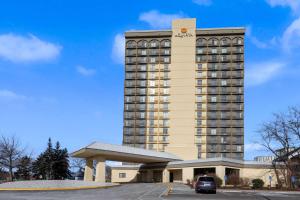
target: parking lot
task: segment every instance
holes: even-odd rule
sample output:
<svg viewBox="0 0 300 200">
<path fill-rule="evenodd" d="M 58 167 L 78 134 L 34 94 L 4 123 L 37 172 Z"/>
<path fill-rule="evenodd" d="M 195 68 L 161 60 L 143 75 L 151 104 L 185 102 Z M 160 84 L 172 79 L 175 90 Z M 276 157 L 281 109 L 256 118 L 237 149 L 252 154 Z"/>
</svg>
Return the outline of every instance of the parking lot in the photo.
<svg viewBox="0 0 300 200">
<path fill-rule="evenodd" d="M 127 184 L 115 187 L 104 189 L 79 190 L 71 191 L 45 191 L 41 192 L 35 191 L 30 192 L 14 191 L 0 191 L 0 200 L 56 200 L 60 199 L 67 200 L 86 200 L 90 199 L 105 200 L 119 200 L 123 199 L 128 200 L 146 200 L 167 199 L 165 200 L 174 199 L 182 199 L 186 200 L 193 199 L 223 199 L 225 200 L 240 199 L 251 200 L 249 199 L 261 200 L 281 200 L 285 199 L 296 200 L 300 199 L 300 193 L 296 194 L 297 193 L 288 194 L 284 193 L 264 192 L 242 192 L 236 191 L 220 190 L 215 194 L 196 194 L 193 190 L 186 186 L 181 184 L 172 184 L 172 190 L 168 196 L 163 195 L 168 191 L 168 185 L 160 183 L 159 184 L 149 183 L 140 183 L 138 184 Z"/>
</svg>

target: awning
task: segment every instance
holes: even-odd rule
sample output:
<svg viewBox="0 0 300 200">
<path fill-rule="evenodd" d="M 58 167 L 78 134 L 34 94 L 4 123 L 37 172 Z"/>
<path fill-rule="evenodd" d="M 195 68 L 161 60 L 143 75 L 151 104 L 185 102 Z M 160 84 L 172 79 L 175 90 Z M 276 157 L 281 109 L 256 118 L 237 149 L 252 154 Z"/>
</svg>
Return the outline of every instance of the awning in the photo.
<svg viewBox="0 0 300 200">
<path fill-rule="evenodd" d="M 173 154 L 165 152 L 159 152 L 151 150 L 120 145 L 116 145 L 97 142 L 95 142 L 79 150 L 72 153 L 71 154 L 72 157 L 84 158 L 101 157 L 105 158 L 107 160 L 126 162 L 141 163 L 154 163 L 163 162 L 178 161 L 182 160 L 177 156 Z"/>
</svg>

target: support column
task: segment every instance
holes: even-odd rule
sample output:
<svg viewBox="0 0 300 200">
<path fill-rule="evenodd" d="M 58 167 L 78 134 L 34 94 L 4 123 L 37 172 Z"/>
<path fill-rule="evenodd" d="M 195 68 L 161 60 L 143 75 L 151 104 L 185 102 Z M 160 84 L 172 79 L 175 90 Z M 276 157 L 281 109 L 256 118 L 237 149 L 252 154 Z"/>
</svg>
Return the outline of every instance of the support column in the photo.
<svg viewBox="0 0 300 200">
<path fill-rule="evenodd" d="M 225 173 L 225 167 L 223 166 L 216 166 L 216 175 L 220 178 L 222 179 L 222 186 L 225 186 L 225 179 L 224 181 Z"/>
<path fill-rule="evenodd" d="M 87 159 L 86 160 L 86 164 L 84 174 L 84 181 L 93 181 L 93 159 L 89 158 Z"/>
<path fill-rule="evenodd" d="M 183 183 L 187 183 L 187 179 L 188 180 L 192 181 L 194 177 L 194 168 L 192 167 L 185 167 L 187 168 L 183 168 L 182 171 L 182 181 Z"/>
<path fill-rule="evenodd" d="M 95 181 L 97 182 L 101 182 L 105 183 L 105 158 L 99 157 L 97 157 L 96 160 L 97 164 L 96 162 L 96 172 Z"/>
<path fill-rule="evenodd" d="M 164 169 L 163 172 L 162 182 L 165 183 L 169 183 L 170 179 L 170 177 L 169 179 L 170 173 L 168 169 Z"/>
</svg>

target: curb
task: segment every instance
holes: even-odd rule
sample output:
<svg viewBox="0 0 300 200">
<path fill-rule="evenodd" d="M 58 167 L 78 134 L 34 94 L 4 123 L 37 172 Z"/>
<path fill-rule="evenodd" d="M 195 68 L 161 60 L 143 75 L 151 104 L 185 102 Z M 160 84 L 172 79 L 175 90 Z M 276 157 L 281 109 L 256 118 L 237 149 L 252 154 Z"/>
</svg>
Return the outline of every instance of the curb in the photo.
<svg viewBox="0 0 300 200">
<path fill-rule="evenodd" d="M 78 190 L 95 189 L 104 189 L 112 187 L 120 186 L 120 184 L 116 185 L 104 186 L 90 186 L 74 187 L 56 188 L 52 187 L 54 188 L 0 188 L 0 191 L 63 191 Z"/>
</svg>

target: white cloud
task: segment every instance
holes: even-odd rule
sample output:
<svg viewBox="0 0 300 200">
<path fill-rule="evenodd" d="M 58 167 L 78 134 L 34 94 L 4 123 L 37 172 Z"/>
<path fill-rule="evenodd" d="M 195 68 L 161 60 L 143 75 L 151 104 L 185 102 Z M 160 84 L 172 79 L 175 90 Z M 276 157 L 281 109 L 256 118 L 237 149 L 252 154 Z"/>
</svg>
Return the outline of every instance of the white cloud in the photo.
<svg viewBox="0 0 300 200">
<path fill-rule="evenodd" d="M 257 48 L 264 49 L 269 47 L 269 45 L 265 42 L 260 41 L 257 37 L 253 36 L 252 31 L 252 26 L 247 26 L 246 31 L 246 35 L 250 40 Z"/>
<path fill-rule="evenodd" d="M 84 76 L 92 76 L 96 74 L 96 70 L 92 69 L 89 69 L 82 66 L 77 66 L 76 69 L 78 73 Z"/>
<path fill-rule="evenodd" d="M 284 32 L 281 40 L 282 44 L 284 50 L 288 52 L 292 49 L 295 48 L 300 47 L 300 16 L 299 18 L 293 21 L 287 28 Z"/>
<path fill-rule="evenodd" d="M 113 46 L 112 51 L 111 57 L 113 60 L 115 62 L 119 64 L 124 64 L 125 48 L 125 39 L 124 35 L 119 33 L 114 38 Z"/>
<path fill-rule="evenodd" d="M 150 10 L 152 11 L 145 12 L 140 14 L 139 19 L 141 21 L 143 21 L 149 24 L 152 28 L 159 29 L 168 28 L 171 26 L 172 20 L 180 18 L 185 18 L 186 16 L 186 15 L 180 12 L 181 13 L 169 14 L 163 14 L 156 10 Z"/>
<path fill-rule="evenodd" d="M 44 41 L 40 40 L 40 39 L 33 35 L 25 36 L 16 35 L 11 33 L 9 34 L 4 34 L 0 35 L 0 57 L 17 63 L 21 62 L 44 61 L 55 59 L 59 55 L 62 48 L 61 46 Z"/>
<path fill-rule="evenodd" d="M 254 86 L 262 84 L 270 80 L 279 74 L 279 73 L 284 66 L 284 64 L 279 62 L 261 62 L 263 63 L 250 64 L 249 67 L 246 68 L 245 77 L 246 86 Z"/>
<path fill-rule="evenodd" d="M 270 6 L 274 7 L 278 6 L 289 7 L 295 12 L 297 12 L 299 10 L 300 6 L 300 1 L 298 0 L 266 0 L 266 1 Z"/>
<path fill-rule="evenodd" d="M 193 2 L 199 5 L 201 5 L 208 6 L 212 4 L 212 0 L 193 0 Z"/>
<path fill-rule="evenodd" d="M 3 89 L 1 90 L 0 88 L 0 99 L 9 100 L 25 100 L 29 99 L 29 98 L 23 95 L 20 95 L 14 92 L 9 90 Z"/>
<path fill-rule="evenodd" d="M 264 147 L 264 146 L 261 145 L 257 143 L 247 143 L 249 144 L 245 144 L 245 151 L 258 151 L 266 149 Z"/>
</svg>

